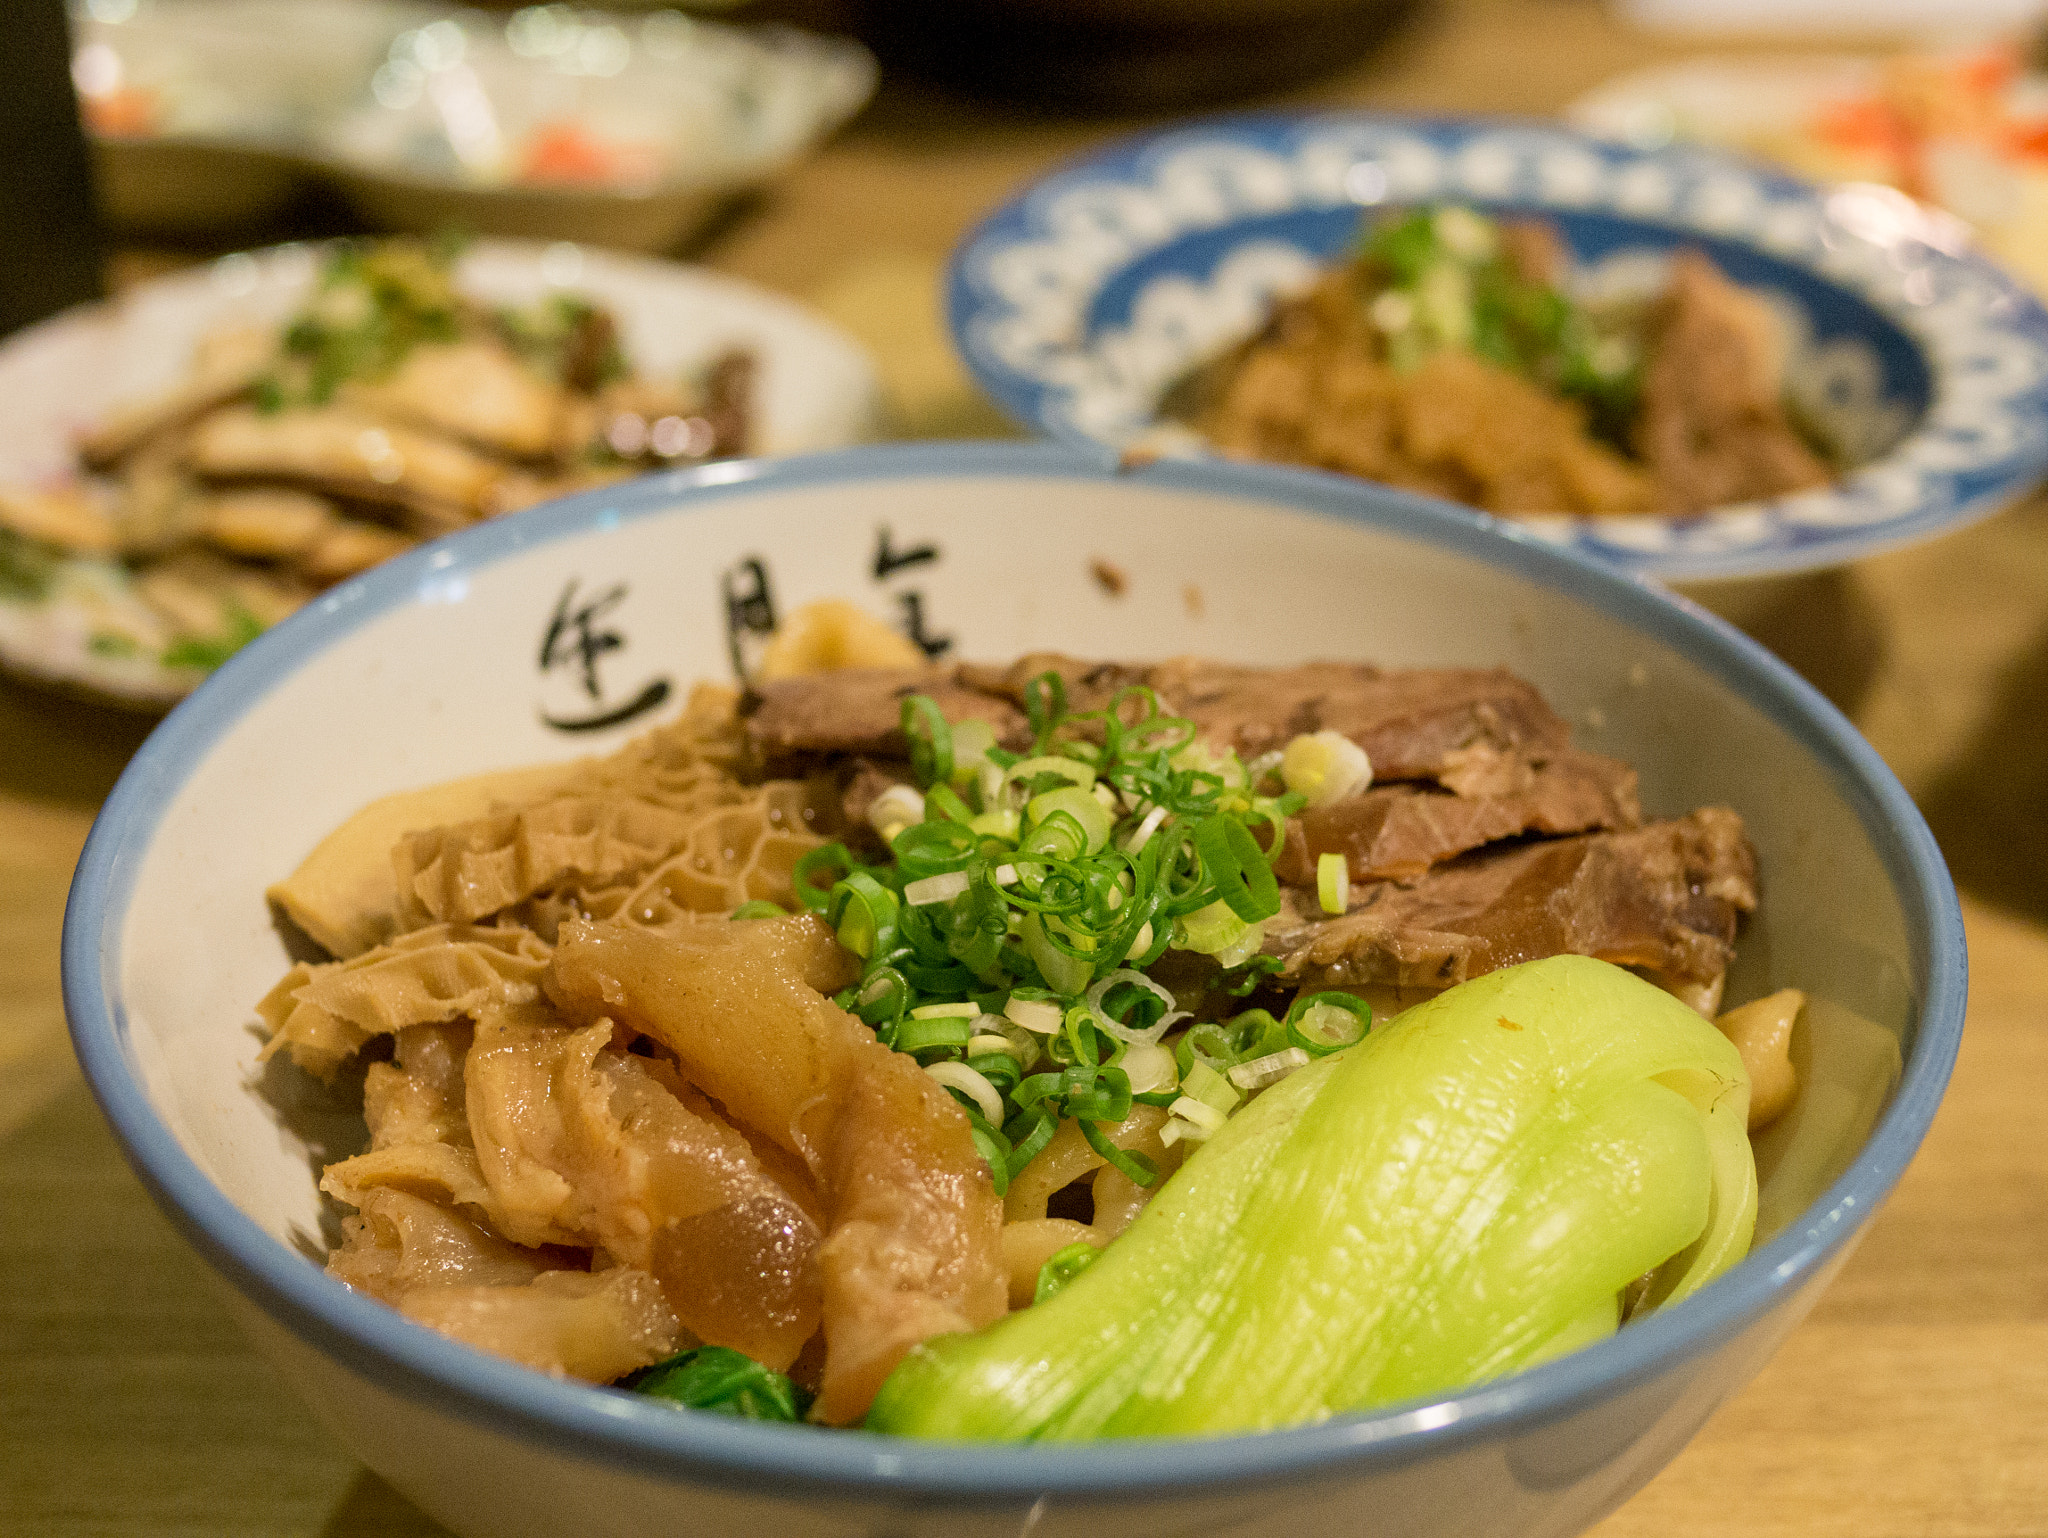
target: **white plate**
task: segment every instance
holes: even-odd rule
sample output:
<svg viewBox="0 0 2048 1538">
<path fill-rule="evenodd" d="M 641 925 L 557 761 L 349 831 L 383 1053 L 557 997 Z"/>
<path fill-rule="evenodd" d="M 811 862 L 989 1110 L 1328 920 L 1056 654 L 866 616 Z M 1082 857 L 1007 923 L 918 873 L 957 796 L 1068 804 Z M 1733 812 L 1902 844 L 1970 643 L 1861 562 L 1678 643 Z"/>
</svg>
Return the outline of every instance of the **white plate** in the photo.
<svg viewBox="0 0 2048 1538">
<path fill-rule="evenodd" d="M 555 289 L 587 295 L 613 309 L 635 371 L 670 378 L 736 345 L 757 356 L 755 451 L 778 454 L 843 446 L 875 436 L 879 400 L 872 364 L 857 342 L 787 299 L 731 278 L 646 258 L 624 256 L 571 245 L 486 242 L 471 248 L 457 269 L 462 290 L 497 303 L 520 303 Z M 227 323 L 284 319 L 296 310 L 319 264 L 320 248 L 292 245 L 223 257 L 209 266 L 142 285 L 116 302 L 67 312 L 0 343 L 0 484 L 49 484 L 75 476 L 75 436 L 113 405 L 166 390 L 183 374 L 198 338 Z M 90 641 L 109 607 L 138 603 L 115 567 L 76 560 L 67 564 L 51 596 L 35 604 L 0 598 L 0 666 L 46 681 L 145 708 L 165 709 L 193 687 L 198 675 L 161 668 L 152 660 L 95 654 Z"/>
</svg>

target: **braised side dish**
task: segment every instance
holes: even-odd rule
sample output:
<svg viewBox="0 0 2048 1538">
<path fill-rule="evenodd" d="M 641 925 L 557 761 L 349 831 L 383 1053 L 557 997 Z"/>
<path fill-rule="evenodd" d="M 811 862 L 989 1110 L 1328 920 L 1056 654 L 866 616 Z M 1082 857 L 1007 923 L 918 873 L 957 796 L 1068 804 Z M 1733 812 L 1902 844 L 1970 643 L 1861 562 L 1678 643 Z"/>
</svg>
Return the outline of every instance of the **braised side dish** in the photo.
<svg viewBox="0 0 2048 1538">
<path fill-rule="evenodd" d="M 660 380 L 635 374 L 607 309 L 571 294 L 553 294 L 528 307 L 493 307 L 463 293 L 455 282 L 455 248 L 392 239 L 331 246 L 303 309 L 284 325 L 227 328 L 204 339 L 184 380 L 164 396 L 115 409 L 83 436 L 78 449 L 87 477 L 69 487 L 0 486 L 0 598 L 35 600 L 51 590 L 67 557 L 122 563 L 109 577 L 134 590 L 142 605 L 108 602 L 90 645 L 98 654 L 153 659 L 169 670 L 206 670 L 328 586 L 429 539 L 492 515 L 651 468 L 740 454 L 748 449 L 752 359 L 739 351 L 718 358 L 699 379 Z"/>
<path fill-rule="evenodd" d="M 1699 250 L 1677 252 L 1660 295 L 1598 304 L 1574 297 L 1568 253 L 1547 224 L 1493 221 L 1455 205 L 1389 217 L 1365 229 L 1355 253 L 1302 295 L 1279 304 L 1260 333 L 1197 371 L 1168 394 L 1161 411 L 1195 427 L 1226 455 L 1330 468 L 1506 514 L 1686 513 L 1826 485 L 1834 470 L 1791 420 L 1784 402 L 1784 343 L 1764 302 L 1734 284 Z"/>
<path fill-rule="evenodd" d="M 1757 903 L 1755 863 L 1738 815 L 1722 807 L 1645 820 L 1628 766 L 1572 747 L 1566 725 L 1528 684 L 1501 670 L 1088 663 L 1046 654 L 1008 665 L 862 669 L 768 680 L 747 696 L 700 686 L 682 718 L 605 759 L 482 777 L 378 801 L 333 833 L 271 897 L 334 961 L 296 966 L 260 1004 L 274 1052 L 325 1078 L 361 1071 L 369 1148 L 326 1168 L 321 1187 L 351 1210 L 329 1271 L 425 1325 L 530 1366 L 730 1413 L 950 1437 L 1069 1437 L 1275 1426 L 1502 1374 L 1588 1342 L 1706 1282 L 1745 1253 L 1757 1203 L 1747 1130 L 1782 1111 L 1797 1088 L 1780 1060 L 1800 1000 L 1788 992 L 1712 1025 L 1740 918 Z"/>
</svg>

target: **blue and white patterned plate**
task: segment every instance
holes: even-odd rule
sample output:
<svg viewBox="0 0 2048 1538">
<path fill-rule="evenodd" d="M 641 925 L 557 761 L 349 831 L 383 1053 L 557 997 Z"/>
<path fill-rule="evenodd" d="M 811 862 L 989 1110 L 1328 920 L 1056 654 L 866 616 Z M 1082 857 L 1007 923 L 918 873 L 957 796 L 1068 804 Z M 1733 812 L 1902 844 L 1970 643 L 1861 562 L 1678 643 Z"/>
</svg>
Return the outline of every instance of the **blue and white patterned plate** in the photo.
<svg viewBox="0 0 2048 1538">
<path fill-rule="evenodd" d="M 1059 439 L 1111 449 L 1197 452 L 1188 433 L 1158 423 L 1160 393 L 1188 368 L 1255 330 L 1276 296 L 1302 287 L 1349 243 L 1366 209 L 1442 199 L 1551 219 L 1593 285 L 1643 286 L 1677 247 L 1698 246 L 1779 312 L 1791 344 L 1787 389 L 1853 467 L 1835 488 L 1717 509 L 1700 517 L 1520 518 L 1517 527 L 1642 573 L 1675 580 L 1759 575 L 1828 566 L 1959 526 L 2027 493 L 2048 471 L 2048 312 L 2018 283 L 1970 247 L 1962 226 L 1883 187 L 1814 188 L 1726 155 L 1684 147 L 1640 151 L 1544 125 L 1327 113 L 1222 118 L 1126 142 L 1037 182 L 981 224 L 955 253 L 948 283 L 953 338 L 979 382 L 1015 417 Z"/>
</svg>

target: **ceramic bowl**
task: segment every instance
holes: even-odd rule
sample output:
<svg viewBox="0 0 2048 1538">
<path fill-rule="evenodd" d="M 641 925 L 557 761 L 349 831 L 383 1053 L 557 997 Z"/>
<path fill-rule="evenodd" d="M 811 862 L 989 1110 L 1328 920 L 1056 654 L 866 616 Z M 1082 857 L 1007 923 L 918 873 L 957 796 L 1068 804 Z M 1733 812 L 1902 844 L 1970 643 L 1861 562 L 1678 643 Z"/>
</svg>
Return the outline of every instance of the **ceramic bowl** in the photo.
<svg viewBox="0 0 2048 1538">
<path fill-rule="evenodd" d="M 1852 468 L 1834 488 L 1716 509 L 1703 516 L 1520 519 L 1537 536 L 1639 572 L 1684 580 L 1762 576 L 1827 566 L 1962 525 L 2030 491 L 2048 468 L 2048 314 L 2026 288 L 1972 249 L 1963 225 L 1884 187 L 1814 188 L 1724 153 L 1683 146 L 1633 148 L 1555 126 L 1333 112 L 1221 118 L 1132 139 L 1028 186 L 965 239 L 951 262 L 949 305 L 953 340 L 981 385 L 1018 420 L 1067 442 L 1119 452 L 1160 446 L 1160 394 L 1192 367 L 1258 330 L 1275 297 L 1303 288 L 1354 241 L 1361 217 L 1380 207 L 1446 201 L 1549 220 L 1574 252 L 1584 283 L 1613 291 L 1645 292 L 1674 248 L 1698 247 L 1775 309 L 1788 343 L 1787 393 Z"/>
<path fill-rule="evenodd" d="M 1647 1480 L 1763 1361 L 1814 1300 L 1915 1151 L 1938 1104 L 1962 1028 L 1966 962 L 1955 894 L 1925 824 L 1872 751 L 1813 690 L 1736 632 L 1609 570 L 1417 497 L 1273 467 L 1167 463 L 1121 475 L 1055 445 L 876 447 L 776 462 L 733 462 L 633 483 L 478 526 L 341 586 L 237 655 L 150 738 L 108 801 L 78 867 L 64 934 L 64 992 L 80 1059 L 133 1165 L 187 1239 L 223 1277 L 249 1334 L 353 1453 L 460 1535 L 1057 1535 L 1250 1534 L 1557 1535 L 1590 1523 Z M 1743 813 L 1761 856 L 1765 901 L 1742 943 L 1731 999 L 1796 982 L 1903 1051 L 1903 1077 L 1827 1099 L 1831 1158 L 1810 1192 L 1777 1196 L 1771 1234 L 1743 1264 L 1693 1298 L 1575 1356 L 1469 1392 L 1255 1437 L 1065 1446 L 951 1446 L 725 1419 L 532 1373 L 443 1339 L 324 1275 L 314 1162 L 358 1115 L 289 1072 L 258 1073 L 252 1007 L 289 961 L 261 894 L 349 812 L 376 795 L 448 777 L 613 748 L 661 711 L 597 731 L 561 732 L 547 718 L 591 713 L 575 668 L 538 667 L 541 637 L 562 601 L 601 603 L 600 705 L 622 705 L 729 672 L 763 614 L 831 594 L 904 619 L 947 653 L 994 659 L 1045 646 L 1110 657 L 1203 653 L 1265 663 L 1324 656 L 1510 666 L 1538 683 L 1591 748 L 1632 758 L 1654 813 L 1723 800 Z"/>
</svg>

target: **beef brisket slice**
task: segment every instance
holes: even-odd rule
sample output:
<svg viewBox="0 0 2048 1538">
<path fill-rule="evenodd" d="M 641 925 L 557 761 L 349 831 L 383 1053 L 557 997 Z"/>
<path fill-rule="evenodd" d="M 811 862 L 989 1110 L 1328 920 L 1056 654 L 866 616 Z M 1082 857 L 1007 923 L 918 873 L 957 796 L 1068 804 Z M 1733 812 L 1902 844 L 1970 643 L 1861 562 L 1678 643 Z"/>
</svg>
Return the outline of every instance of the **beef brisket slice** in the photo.
<svg viewBox="0 0 2048 1538">
<path fill-rule="evenodd" d="M 1149 668 L 1146 679 L 1171 711 L 1193 719 L 1206 737 L 1248 758 L 1280 747 L 1296 734 L 1333 729 L 1365 748 L 1379 780 L 1427 779 L 1442 773 L 1460 751 L 1478 747 L 1528 754 L 1559 750 L 1568 745 L 1569 727 L 1544 701 L 1534 686 L 1502 669 L 1380 669 L 1364 664 L 1314 663 L 1288 668 L 1237 667 L 1191 659 L 1177 659 Z"/>
<path fill-rule="evenodd" d="M 1283 883 L 1314 888 L 1319 857 L 1330 852 L 1344 855 L 1352 882 L 1416 878 L 1436 864 L 1495 841 L 1533 833 L 1561 835 L 1634 827 L 1640 820 L 1635 771 L 1621 761 L 1567 749 L 1540 763 L 1501 755 L 1515 771 L 1511 776 L 1494 765 L 1486 776 L 1474 778 L 1480 793 L 1449 793 L 1396 782 L 1306 813 L 1291 821 L 1275 870 Z"/>
<path fill-rule="evenodd" d="M 933 696 L 950 721 L 971 717 L 990 720 L 1005 746 L 1023 747 L 1029 735 L 1022 708 L 1026 684 L 1048 670 L 1061 674 L 1070 712 L 1084 713 L 1102 708 L 1123 688 L 1144 683 L 1154 689 L 1167 713 L 1189 717 L 1209 740 L 1250 757 L 1282 747 L 1297 733 L 1336 730 L 1364 747 L 1381 781 L 1454 777 L 1503 762 L 1512 775 L 1517 757 L 1547 758 L 1568 745 L 1569 729 L 1532 686 L 1503 669 L 1383 670 L 1366 664 L 1314 663 L 1291 667 L 1244 667 L 1185 658 L 1150 665 L 1088 661 L 1042 652 L 1008 665 L 971 664 L 922 670 L 852 670 L 765 684 L 747 729 L 756 748 L 771 764 L 840 753 L 899 758 L 905 751 L 898 720 L 903 696 L 920 690 Z"/>
<path fill-rule="evenodd" d="M 988 721 L 1004 746 L 1023 747 L 1030 737 L 1023 714 L 1005 698 L 963 685 L 956 669 L 851 669 L 763 683 L 745 726 L 754 753 L 773 771 L 784 772 L 839 755 L 902 759 L 909 749 L 900 727 L 903 699 L 916 692 L 931 696 L 949 722 L 976 719 Z"/>
<path fill-rule="evenodd" d="M 1508 965 L 1561 953 L 1576 953 L 1647 969 L 1673 981 L 1708 982 L 1726 969 L 1739 915 L 1756 906 L 1756 860 L 1736 812 L 1711 806 L 1681 818 L 1626 831 L 1597 833 L 1482 850 L 1434 868 L 1412 884 L 1378 883 L 1355 895 L 1351 911 L 1329 920 L 1312 916 L 1312 901 L 1289 891 L 1289 908 L 1268 930 L 1267 949 L 1283 958 L 1286 979 L 1310 986 L 1386 984 L 1442 988 Z"/>
</svg>

